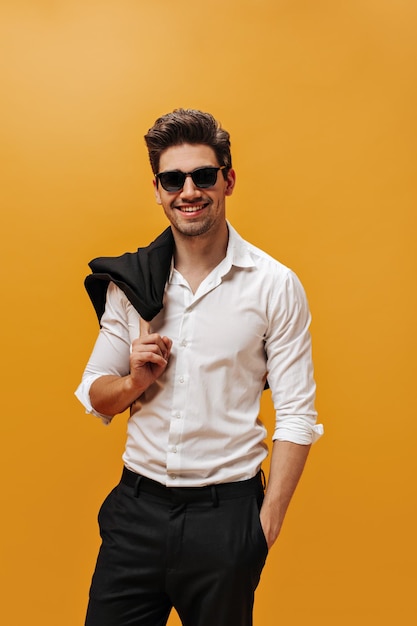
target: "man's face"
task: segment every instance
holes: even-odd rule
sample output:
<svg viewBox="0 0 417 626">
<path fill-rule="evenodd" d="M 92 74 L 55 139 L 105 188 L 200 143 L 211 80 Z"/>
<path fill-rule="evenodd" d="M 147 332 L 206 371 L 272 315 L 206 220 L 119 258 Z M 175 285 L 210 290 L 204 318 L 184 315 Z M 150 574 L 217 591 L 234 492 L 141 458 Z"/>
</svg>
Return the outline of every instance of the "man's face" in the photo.
<svg viewBox="0 0 417 626">
<path fill-rule="evenodd" d="M 201 189 L 196 186 L 190 176 L 186 176 L 183 188 L 178 191 L 170 192 L 165 190 L 160 183 L 154 182 L 157 203 L 161 204 L 172 227 L 180 233 L 187 236 L 200 236 L 218 227 L 225 221 L 225 197 L 231 195 L 235 182 L 235 174 L 233 170 L 229 170 L 226 181 L 219 169 L 215 184 L 209 188 Z M 187 173 L 202 167 L 220 167 L 214 151 L 210 146 L 199 144 L 182 144 L 166 149 L 160 156 L 159 173 L 177 170 Z"/>
</svg>

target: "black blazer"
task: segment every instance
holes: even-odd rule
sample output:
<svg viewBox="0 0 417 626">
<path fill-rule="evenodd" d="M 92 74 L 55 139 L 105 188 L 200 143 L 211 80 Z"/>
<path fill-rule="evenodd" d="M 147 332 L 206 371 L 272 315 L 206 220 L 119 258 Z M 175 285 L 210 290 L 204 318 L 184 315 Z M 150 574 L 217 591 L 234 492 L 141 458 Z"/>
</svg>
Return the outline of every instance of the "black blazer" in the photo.
<svg viewBox="0 0 417 626">
<path fill-rule="evenodd" d="M 84 284 L 92 302 L 99 321 L 104 313 L 107 289 L 110 281 L 115 283 L 124 293 L 143 319 L 150 322 L 162 308 L 165 285 L 169 275 L 174 246 L 174 241 L 171 229 L 169 226 L 165 231 L 154 240 L 149 246 L 140 248 L 134 253 L 126 253 L 117 257 L 99 257 L 90 261 L 89 266 L 93 273 L 87 276 Z"/>
</svg>

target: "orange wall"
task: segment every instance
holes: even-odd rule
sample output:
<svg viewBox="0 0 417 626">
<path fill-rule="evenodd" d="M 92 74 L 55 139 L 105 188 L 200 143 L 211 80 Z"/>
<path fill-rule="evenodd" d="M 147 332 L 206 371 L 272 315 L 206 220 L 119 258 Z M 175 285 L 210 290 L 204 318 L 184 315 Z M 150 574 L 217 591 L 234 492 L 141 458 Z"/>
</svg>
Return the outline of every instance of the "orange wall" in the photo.
<svg viewBox="0 0 417 626">
<path fill-rule="evenodd" d="M 411 624 L 416 616 L 411 600 L 416 590 L 416 405 L 415 401 L 416 239 L 416 3 L 412 0 L 300 0 L 158 1 L 116 0 L 3 0 L 0 9 L 0 37 L 4 70 L 0 108 L 2 304 L 1 345 L 2 414 L 0 439 L 2 472 L 1 557 L 1 621 L 8 626 L 81 626 L 89 583 L 98 545 L 96 516 L 100 502 L 119 477 L 126 417 L 119 417 L 109 429 L 85 414 L 73 395 L 96 334 L 97 324 L 82 284 L 89 258 L 104 254 L 118 254 L 149 242 L 166 224 L 154 200 L 143 135 L 158 115 L 180 105 L 212 111 L 231 133 L 238 185 L 229 203 L 229 216 L 240 233 L 296 270 L 307 289 L 314 319 L 312 327 L 318 387 L 318 408 L 327 433 L 313 451 L 278 544 L 272 549 L 257 596 L 255 626 L 300 625 L 334 626 Z M 270 426 L 274 418 L 266 395 L 261 413 Z"/>
</svg>

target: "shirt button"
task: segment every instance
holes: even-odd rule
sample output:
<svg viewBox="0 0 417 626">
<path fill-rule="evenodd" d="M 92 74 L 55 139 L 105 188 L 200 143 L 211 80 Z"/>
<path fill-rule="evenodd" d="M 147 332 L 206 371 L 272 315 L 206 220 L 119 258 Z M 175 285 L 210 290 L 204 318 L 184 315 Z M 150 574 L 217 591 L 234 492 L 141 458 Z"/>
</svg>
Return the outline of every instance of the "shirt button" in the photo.
<svg viewBox="0 0 417 626">
<path fill-rule="evenodd" d="M 175 480 L 177 477 L 176 475 L 172 474 L 170 476 L 171 479 Z"/>
<path fill-rule="evenodd" d="M 175 413 L 175 416 L 177 419 L 181 419 L 181 414 L 179 411 Z"/>
<path fill-rule="evenodd" d="M 180 376 L 179 381 L 180 383 L 184 383 L 184 377 L 182 376 Z"/>
<path fill-rule="evenodd" d="M 173 454 L 174 453 L 177 453 L 177 448 L 174 446 L 172 449 Z"/>
<path fill-rule="evenodd" d="M 183 347 L 186 347 L 187 345 L 187 341 L 188 340 L 184 339 L 182 340 L 180 345 Z"/>
</svg>

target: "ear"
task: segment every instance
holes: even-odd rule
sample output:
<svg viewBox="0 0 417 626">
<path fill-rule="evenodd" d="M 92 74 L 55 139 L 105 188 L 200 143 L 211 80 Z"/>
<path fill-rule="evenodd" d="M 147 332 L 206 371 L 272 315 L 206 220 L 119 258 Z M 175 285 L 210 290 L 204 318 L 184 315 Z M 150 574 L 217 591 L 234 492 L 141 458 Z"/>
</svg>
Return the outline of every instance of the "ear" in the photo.
<svg viewBox="0 0 417 626">
<path fill-rule="evenodd" d="M 159 191 L 159 187 L 158 187 L 156 179 L 154 178 L 153 180 L 154 192 L 157 204 L 161 205 L 162 203 Z"/>
<path fill-rule="evenodd" d="M 225 182 L 226 184 L 225 195 L 228 196 L 232 195 L 236 182 L 236 174 L 234 169 L 230 169 L 228 172 L 226 181 Z"/>
</svg>

